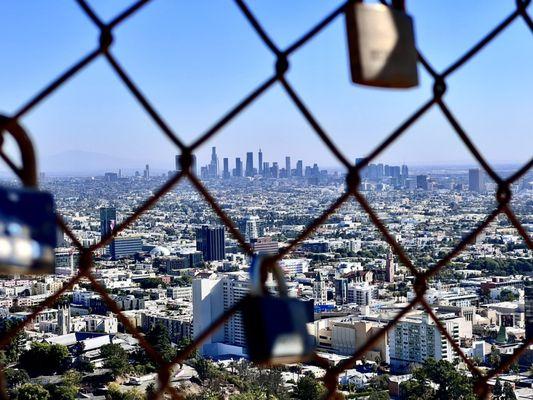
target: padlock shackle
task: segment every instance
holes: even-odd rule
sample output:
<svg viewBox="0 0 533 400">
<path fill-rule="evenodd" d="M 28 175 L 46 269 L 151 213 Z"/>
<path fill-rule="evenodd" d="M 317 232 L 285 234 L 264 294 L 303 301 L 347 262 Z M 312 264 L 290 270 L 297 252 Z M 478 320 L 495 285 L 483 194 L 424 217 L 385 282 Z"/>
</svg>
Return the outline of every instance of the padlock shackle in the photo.
<svg viewBox="0 0 533 400">
<path fill-rule="evenodd" d="M 14 120 L 0 114 L 0 126 L 3 126 L 6 131 L 14 138 L 19 148 L 22 161 L 22 169 L 18 168 L 16 172 L 26 187 L 37 187 L 37 180 L 36 161 L 34 149 L 32 142 L 23 128 Z M 4 132 L 0 132 L 0 148 L 3 144 L 3 138 Z"/>
<path fill-rule="evenodd" d="M 403 0 L 391 0 L 391 7 L 397 10 L 401 11 L 405 11 L 405 1 Z"/>
<path fill-rule="evenodd" d="M 405 0 L 391 0 L 390 5 L 390 7 L 399 11 L 405 12 Z M 385 5 L 389 6 L 388 3 L 382 0 L 381 1 L 381 3 Z M 363 0 L 356 0 L 356 3 L 362 3 L 365 1 Z"/>
<path fill-rule="evenodd" d="M 267 265 L 264 261 L 269 257 L 257 255 L 254 255 L 252 261 L 250 269 L 250 293 L 258 296 L 267 294 L 263 278 L 263 276 L 269 272 L 272 272 L 275 280 L 276 280 L 279 294 L 286 297 L 288 295 L 288 291 L 283 272 L 276 262 L 272 263 L 270 271 L 264 271 Z"/>
</svg>

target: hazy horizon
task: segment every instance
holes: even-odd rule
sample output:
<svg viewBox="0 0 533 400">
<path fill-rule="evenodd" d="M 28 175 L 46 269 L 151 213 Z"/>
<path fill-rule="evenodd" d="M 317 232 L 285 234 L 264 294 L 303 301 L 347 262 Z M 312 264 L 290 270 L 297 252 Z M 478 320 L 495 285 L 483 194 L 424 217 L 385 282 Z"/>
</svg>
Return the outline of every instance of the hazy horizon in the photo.
<svg viewBox="0 0 533 400">
<path fill-rule="evenodd" d="M 111 51 L 156 109 L 185 143 L 191 143 L 273 73 L 274 59 L 233 2 L 151 2 L 115 31 Z M 35 142 L 40 171 L 93 171 L 100 161 L 103 169 L 118 168 L 116 158 L 141 169 L 147 163 L 162 171 L 174 168 L 174 157 L 178 150 L 159 130 L 103 59 L 98 58 L 20 120 Z M 291 57 L 287 79 L 344 155 L 351 160 L 366 155 L 432 96 L 432 79 L 419 67 L 420 86 L 410 90 L 378 89 L 352 85 L 349 76 L 344 20 L 340 15 L 325 29 Z M 507 29 L 471 60 L 448 78 L 444 100 L 489 163 L 522 165 L 531 158 L 533 117 L 531 110 L 532 79 L 533 51 L 516 52 L 517 48 L 530 48 L 529 33 L 523 21 L 519 18 Z M 10 55 L 10 62 L 0 65 L 0 113 L 10 115 L 54 78 L 94 48 L 98 39 L 97 31 L 75 2 L 26 4 L 22 2 L 7 2 L 0 5 L 8 32 L 18 32 L 0 44 L 0 51 Z M 341 165 L 319 139 L 279 85 L 275 84 L 196 152 L 200 166 L 208 162 L 212 145 L 216 146 L 220 158 L 229 156 L 231 165 L 236 157 L 262 148 L 265 160 L 283 162 L 285 155 L 335 169 Z M 516 6 L 513 2 L 486 2 L 479 0 L 452 6 L 447 2 L 410 1 L 407 8 L 414 18 L 418 47 L 437 71 L 442 71 L 476 43 Z M 433 107 L 373 162 L 412 165 L 477 164 L 438 109 Z M 292 43 L 341 3 L 317 1 L 274 2 L 250 2 L 250 7 L 275 43 L 283 48 Z M 127 1 L 90 1 L 96 12 L 106 22 L 132 2 Z M 96 160 L 68 156 L 69 151 L 99 154 Z M 15 154 L 14 146 L 7 142 L 7 152 Z"/>
</svg>

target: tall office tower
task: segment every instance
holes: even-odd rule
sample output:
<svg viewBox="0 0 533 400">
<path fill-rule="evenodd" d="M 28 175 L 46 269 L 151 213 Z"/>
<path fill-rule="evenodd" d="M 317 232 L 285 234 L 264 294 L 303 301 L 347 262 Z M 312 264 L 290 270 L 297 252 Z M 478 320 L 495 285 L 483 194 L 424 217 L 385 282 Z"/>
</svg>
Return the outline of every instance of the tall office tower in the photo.
<svg viewBox="0 0 533 400">
<path fill-rule="evenodd" d="M 476 169 L 469 169 L 469 191 L 477 192 L 481 192 L 482 185 L 481 180 L 481 172 L 479 168 L 474 168 Z"/>
<path fill-rule="evenodd" d="M 246 217 L 245 222 L 245 238 L 246 242 L 250 243 L 253 240 L 257 239 L 259 236 L 259 228 L 258 230 L 259 222 L 259 217 L 254 215 L 251 215 Z"/>
<path fill-rule="evenodd" d="M 387 165 L 385 165 L 384 168 L 384 176 L 391 176 L 391 166 Z"/>
<path fill-rule="evenodd" d="M 193 155 L 191 155 L 191 172 L 195 175 L 197 175 L 197 166 L 196 157 L 193 153 Z M 175 158 L 175 171 L 177 172 L 181 172 L 182 168 L 181 167 L 181 160 L 182 156 L 180 155 L 176 155 Z"/>
<path fill-rule="evenodd" d="M 245 176 L 248 177 L 252 177 L 254 176 L 253 157 L 253 152 L 247 152 L 246 164 L 245 169 Z"/>
<path fill-rule="evenodd" d="M 235 170 L 234 168 L 233 175 L 236 177 L 242 177 L 243 175 L 242 161 L 241 160 L 238 156 L 235 161 Z"/>
<path fill-rule="evenodd" d="M 366 177 L 371 180 L 377 180 L 378 173 L 378 169 L 376 164 L 369 164 L 366 169 L 365 167 L 366 173 Z"/>
<path fill-rule="evenodd" d="M 263 162 L 262 176 L 263 175 L 265 177 L 270 177 L 270 169 L 269 162 Z"/>
<path fill-rule="evenodd" d="M 262 175 L 263 171 L 263 154 L 261 149 L 259 149 L 258 156 L 258 174 L 261 175 Z"/>
<path fill-rule="evenodd" d="M 216 151 L 216 147 L 212 147 L 211 161 L 210 162 L 208 169 L 208 174 L 210 178 L 214 178 L 218 177 L 219 173 L 218 162 L 218 157 Z"/>
<path fill-rule="evenodd" d="M 377 175 L 377 179 L 380 180 L 383 178 L 384 174 L 384 168 L 383 164 L 377 164 L 376 169 Z"/>
<path fill-rule="evenodd" d="M 334 280 L 335 294 L 335 303 L 338 305 L 342 305 L 347 303 L 348 281 L 346 278 L 337 278 Z"/>
<path fill-rule="evenodd" d="M 223 158 L 223 171 L 222 175 L 223 179 L 228 179 L 230 178 L 229 165 L 229 159 L 227 158 Z"/>
<path fill-rule="evenodd" d="M 118 178 L 121 179 L 122 177 L 122 171 L 120 168 L 118 171 Z"/>
<path fill-rule="evenodd" d="M 107 207 L 105 208 L 100 208 L 100 230 L 101 238 L 108 237 L 114 229 L 117 223 L 117 215 L 115 207 Z"/>
<path fill-rule="evenodd" d="M 528 285 L 530 286 L 525 286 L 524 290 L 525 312 L 525 318 L 526 336 L 527 340 L 533 339 L 533 285 Z"/>
<path fill-rule="evenodd" d="M 391 176 L 397 178 L 399 178 L 401 175 L 401 170 L 400 166 L 391 166 Z"/>
<path fill-rule="evenodd" d="M 196 229 L 196 250 L 201 251 L 205 261 L 223 260 L 225 257 L 225 236 L 224 227 L 220 226 L 215 227 L 204 226 Z"/>
<path fill-rule="evenodd" d="M 58 309 L 57 314 L 58 325 L 57 327 L 59 335 L 65 335 L 70 333 L 71 329 L 71 318 L 70 305 L 60 305 Z"/>
<path fill-rule="evenodd" d="M 393 255 L 390 249 L 386 257 L 385 274 L 385 281 L 390 283 L 394 282 L 395 272 L 395 267 Z"/>
<path fill-rule="evenodd" d="M 144 179 L 148 179 L 150 178 L 150 174 L 149 165 L 147 164 L 146 163 L 145 168 L 143 172 L 143 177 Z"/>
<path fill-rule="evenodd" d="M 405 178 L 409 177 L 409 170 L 407 165 L 402 165 L 401 170 L 401 175 Z"/>
<path fill-rule="evenodd" d="M 290 177 L 291 175 L 291 160 L 290 156 L 286 156 L 285 159 L 285 169 L 286 177 Z"/>
<path fill-rule="evenodd" d="M 360 178 L 363 179 L 368 179 L 369 177 L 369 169 L 367 164 L 360 172 Z M 356 158 L 355 160 L 355 164 L 356 166 L 362 164 L 365 159 L 366 158 Z"/>
<path fill-rule="evenodd" d="M 271 171 L 271 176 L 274 178 L 278 178 L 279 176 L 279 167 L 277 162 L 273 162 L 272 168 Z"/>
<path fill-rule="evenodd" d="M 428 190 L 428 186 L 427 175 L 417 175 L 416 178 L 417 189 L 419 189 Z"/>
<path fill-rule="evenodd" d="M 298 160 L 296 166 L 296 176 L 299 177 L 303 177 L 303 162 L 302 160 Z"/>
</svg>

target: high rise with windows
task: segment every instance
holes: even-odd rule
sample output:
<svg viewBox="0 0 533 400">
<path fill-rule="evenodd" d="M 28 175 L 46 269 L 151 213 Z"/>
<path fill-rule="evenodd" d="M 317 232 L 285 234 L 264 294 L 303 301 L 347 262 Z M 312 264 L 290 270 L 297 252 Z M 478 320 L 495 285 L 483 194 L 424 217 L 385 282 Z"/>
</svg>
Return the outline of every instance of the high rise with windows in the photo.
<svg viewBox="0 0 533 400">
<path fill-rule="evenodd" d="M 396 370 L 402 370 L 408 368 L 410 364 L 416 363 L 420 364 L 429 358 L 451 362 L 456 358 L 452 346 L 440 332 L 435 323 L 427 314 L 422 314 L 414 316 L 404 317 L 390 330 L 389 337 L 390 359 L 391 367 Z M 459 318 L 447 319 L 441 321 L 454 340 L 459 342 Z"/>
<path fill-rule="evenodd" d="M 206 226 L 196 229 L 196 249 L 202 252 L 203 258 L 206 261 L 224 260 L 225 256 L 225 236 L 224 227 L 220 226 L 214 227 Z"/>
<path fill-rule="evenodd" d="M 243 175 L 243 171 L 241 158 L 237 157 L 235 161 L 235 168 L 233 171 L 233 176 L 236 177 L 242 177 Z"/>
<path fill-rule="evenodd" d="M 223 158 L 223 170 L 222 175 L 223 179 L 228 179 L 230 178 L 229 165 L 229 159 L 227 158 Z"/>
<path fill-rule="evenodd" d="M 234 305 L 249 293 L 249 281 L 239 276 L 227 276 L 221 279 L 198 279 L 194 280 L 192 285 L 193 301 L 193 337 L 197 337 L 201 333 L 206 330 L 209 325 L 223 313 L 234 306 Z M 223 329 L 219 329 L 205 341 L 199 351 L 204 355 L 208 355 L 213 356 L 230 353 L 237 354 L 241 353 L 246 345 L 246 340 L 241 313 L 237 312 L 228 320 L 224 324 Z"/>
<path fill-rule="evenodd" d="M 117 223 L 117 213 L 115 207 L 106 207 L 104 208 L 100 208 L 100 234 L 102 238 L 109 236 L 114 229 Z"/>
<path fill-rule="evenodd" d="M 254 173 L 253 152 L 247 152 L 246 162 L 245 171 L 245 176 L 248 177 L 253 177 L 254 175 Z"/>
<path fill-rule="evenodd" d="M 469 179 L 468 184 L 469 182 L 469 191 L 476 192 L 481 192 L 482 188 L 482 177 L 481 172 L 479 168 L 474 168 L 476 169 L 469 169 L 469 176 L 468 174 Z"/>
<path fill-rule="evenodd" d="M 251 215 L 246 217 L 245 222 L 245 240 L 249 243 L 253 240 L 257 239 L 259 236 L 259 217 L 255 215 Z"/>
</svg>

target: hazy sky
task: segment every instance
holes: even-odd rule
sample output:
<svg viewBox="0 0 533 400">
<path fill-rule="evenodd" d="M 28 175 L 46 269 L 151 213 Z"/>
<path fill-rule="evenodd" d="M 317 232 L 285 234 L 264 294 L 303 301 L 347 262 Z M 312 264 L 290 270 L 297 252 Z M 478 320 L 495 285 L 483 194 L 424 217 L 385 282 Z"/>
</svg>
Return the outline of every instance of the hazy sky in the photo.
<svg viewBox="0 0 533 400">
<path fill-rule="evenodd" d="M 232 1 L 212 0 L 206 1 L 154 0 L 116 30 L 112 51 L 144 93 L 183 140 L 188 143 L 208 128 L 231 107 L 272 74 L 274 59 Z M 95 167 L 77 152 L 93 152 L 111 156 L 125 165 L 142 167 L 147 161 L 155 168 L 171 169 L 176 151 L 147 116 L 103 59 L 98 59 L 25 117 L 22 121 L 36 142 L 42 170 L 54 169 L 59 161 L 66 163 L 64 170 L 77 171 Z M 447 103 L 491 163 L 524 162 L 532 155 L 533 141 L 533 38 L 522 20 L 518 19 L 474 59 L 456 72 L 448 81 Z M 431 81 L 420 67 L 421 86 L 411 90 L 371 89 L 350 84 L 344 21 L 342 16 L 292 56 L 288 78 L 320 123 L 350 159 L 366 154 L 408 116 L 431 96 Z M 4 0 L 0 4 L 3 32 L 0 48 L 3 60 L 0 66 L 0 113 L 12 113 L 61 72 L 96 47 L 98 32 L 74 1 Z M 262 148 L 266 161 L 281 161 L 286 154 L 326 166 L 338 165 L 277 84 L 204 146 L 199 153 L 200 163 L 207 162 L 211 146 L 216 146 L 220 157 L 245 156 L 245 152 Z M 411 0 L 406 3 L 414 17 L 418 47 L 438 71 L 444 69 L 513 10 L 515 0 Z M 413 164 L 472 163 L 473 160 L 436 108 L 415 125 L 380 158 L 381 162 L 404 162 Z M 286 47 L 338 5 L 340 1 L 313 1 L 261 0 L 248 3 L 277 45 Z M 109 20 L 132 1 L 101 0 L 89 2 L 104 20 Z M 113 165 L 112 157 L 100 157 L 102 166 Z"/>
</svg>

